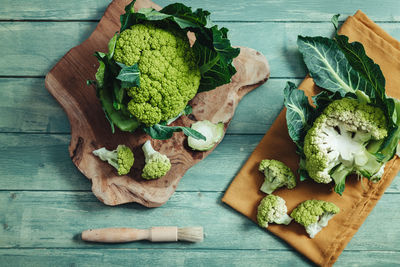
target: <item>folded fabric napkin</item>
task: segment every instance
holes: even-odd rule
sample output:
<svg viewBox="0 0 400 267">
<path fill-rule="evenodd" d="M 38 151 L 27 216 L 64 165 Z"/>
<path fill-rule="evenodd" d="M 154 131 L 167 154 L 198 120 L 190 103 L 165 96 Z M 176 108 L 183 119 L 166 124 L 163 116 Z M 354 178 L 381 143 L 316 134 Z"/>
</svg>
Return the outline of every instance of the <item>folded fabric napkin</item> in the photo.
<svg viewBox="0 0 400 267">
<path fill-rule="evenodd" d="M 318 199 L 330 201 L 339 206 L 341 211 L 329 221 L 329 225 L 320 232 L 314 239 L 310 239 L 302 226 L 294 222 L 287 226 L 272 224 L 266 229 L 284 240 L 315 263 L 324 266 L 331 266 L 338 258 L 340 254 L 366 218 L 397 174 L 400 168 L 400 158 L 396 157 L 387 163 L 383 177 L 378 183 L 374 184 L 363 178 L 363 187 L 358 177 L 348 177 L 343 197 L 336 194 L 329 185 L 321 184 L 309 181 L 299 182 L 296 188 L 291 190 L 281 188 L 273 193 L 286 200 L 289 213 L 301 202 L 308 199 Z M 293 171 L 297 173 L 299 159 L 295 152 L 296 148 L 288 134 L 285 116 L 286 111 L 284 108 L 273 124 L 230 185 L 222 201 L 256 222 L 256 209 L 260 201 L 265 195 L 259 189 L 264 179 L 263 174 L 258 171 L 258 166 L 261 160 L 265 158 L 280 160 L 288 165 Z M 339 33 L 348 36 L 351 42 L 357 41 L 362 43 L 368 56 L 379 64 L 386 79 L 386 91 L 389 96 L 400 99 L 400 43 L 389 35 L 359 10 L 354 16 L 350 16 L 341 27 Z M 311 78 L 307 77 L 299 87 L 309 96 L 316 94 L 318 90 Z"/>
</svg>

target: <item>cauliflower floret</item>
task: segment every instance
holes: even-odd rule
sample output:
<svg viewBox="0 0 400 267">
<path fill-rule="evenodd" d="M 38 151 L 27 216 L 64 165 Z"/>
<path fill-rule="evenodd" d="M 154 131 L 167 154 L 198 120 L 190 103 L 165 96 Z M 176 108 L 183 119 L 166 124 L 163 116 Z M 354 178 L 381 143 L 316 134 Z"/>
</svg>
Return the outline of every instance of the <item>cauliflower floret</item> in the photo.
<svg viewBox="0 0 400 267">
<path fill-rule="evenodd" d="M 265 159 L 260 162 L 259 171 L 265 175 L 265 180 L 260 189 L 263 193 L 271 194 L 275 190 L 281 187 L 285 186 L 289 189 L 293 189 L 296 185 L 296 180 L 295 176 L 288 166 L 277 160 L 273 160 Z"/>
<path fill-rule="evenodd" d="M 146 163 L 142 171 L 142 178 L 148 180 L 161 178 L 163 176 L 170 170 L 171 166 L 170 160 L 167 156 L 160 153 L 154 150 L 151 144 L 150 140 L 147 140 L 142 147 L 145 157 L 145 163 Z"/>
<path fill-rule="evenodd" d="M 186 35 L 174 28 L 161 28 L 154 23 L 146 22 L 146 23 L 133 25 L 130 29 L 127 29 L 120 34 L 117 40 L 114 55 L 115 61 L 120 62 L 128 66 L 138 63 L 140 74 L 140 88 L 133 87 L 127 89 L 128 94 L 131 98 L 128 104 L 128 109 L 130 113 L 142 123 L 149 127 L 162 121 L 166 121 L 177 116 L 185 107 L 190 100 L 196 95 L 201 79 L 200 71 Z"/>
<path fill-rule="evenodd" d="M 283 224 L 287 225 L 291 222 L 292 218 L 287 215 L 287 209 L 285 200 L 278 196 L 270 194 L 262 199 L 258 207 L 257 212 L 257 220 L 258 224 L 262 227 L 268 227 L 268 223 L 272 223 Z"/>
<path fill-rule="evenodd" d="M 296 222 L 304 226 L 311 239 L 314 238 L 316 234 L 328 225 L 328 221 L 336 214 L 341 210 L 333 203 L 321 200 L 314 200 L 307 200 L 301 203 L 292 211 L 291 216 Z"/>
<path fill-rule="evenodd" d="M 110 151 L 103 147 L 92 152 L 95 156 L 98 156 L 101 160 L 106 161 L 117 170 L 119 175 L 123 175 L 128 174 L 134 162 L 134 156 L 130 148 L 124 145 L 118 145 L 117 149 Z"/>
<path fill-rule="evenodd" d="M 382 110 L 365 103 L 360 103 L 356 99 L 344 98 L 342 99 L 333 101 L 314 122 L 313 126 L 306 134 L 304 143 L 305 165 L 310 177 L 320 183 L 328 183 L 334 180 L 337 187 L 335 191 L 341 194 L 344 188 L 344 181 L 347 175 L 354 173 L 358 173 L 370 179 L 373 175 L 375 181 L 379 180 L 378 175 L 383 163 L 379 162 L 375 156 L 368 151 L 368 144 L 387 137 L 387 122 Z"/>
</svg>

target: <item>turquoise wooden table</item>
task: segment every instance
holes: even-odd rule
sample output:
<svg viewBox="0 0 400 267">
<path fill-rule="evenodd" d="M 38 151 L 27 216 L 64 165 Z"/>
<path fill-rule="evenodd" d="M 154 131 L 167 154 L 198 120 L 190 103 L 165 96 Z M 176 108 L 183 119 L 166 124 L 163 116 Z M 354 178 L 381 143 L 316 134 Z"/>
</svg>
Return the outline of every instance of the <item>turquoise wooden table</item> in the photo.
<svg viewBox="0 0 400 267">
<path fill-rule="evenodd" d="M 274 266 L 310 266 L 310 262 L 277 238 L 266 232 L 221 202 L 224 191 L 281 110 L 283 103 L 282 89 L 288 79 L 298 84 L 306 72 L 296 48 L 297 34 L 329 36 L 334 31 L 329 21 L 333 14 L 341 13 L 343 19 L 360 8 L 395 38 L 400 39 L 400 3 L 396 0 L 371 1 L 367 0 L 339 0 L 335 1 L 307 0 L 205 1 L 183 0 L 186 5 L 205 8 L 212 12 L 212 18 L 220 25 L 228 27 L 233 44 L 255 48 L 265 54 L 271 65 L 271 78 L 267 83 L 249 94 L 242 101 L 223 141 L 210 156 L 187 172 L 180 183 L 177 191 L 165 205 L 151 210 L 135 204 L 109 207 L 98 201 L 90 191 L 90 182 L 75 168 L 68 155 L 69 125 L 66 115 L 44 87 L 44 76 L 67 51 L 87 38 L 95 27 L 110 1 L 104 0 L 28 0 L 0 0 L 0 240 L 0 266 L 108 266 L 112 265 L 131 266 L 153 265 L 158 266 L 221 266 L 225 265 Z M 339 258 L 337 266 L 389 266 L 400 264 L 400 214 L 397 210 L 400 202 L 400 179 L 396 179 Z M 143 228 L 154 225 L 205 226 L 205 242 L 195 244 L 181 243 L 154 244 L 145 242 L 113 245 L 87 244 L 79 240 L 78 233 L 85 229 L 115 226 L 129 226 Z M 165 0 L 155 1 L 162 6 L 171 3 Z"/>
</svg>

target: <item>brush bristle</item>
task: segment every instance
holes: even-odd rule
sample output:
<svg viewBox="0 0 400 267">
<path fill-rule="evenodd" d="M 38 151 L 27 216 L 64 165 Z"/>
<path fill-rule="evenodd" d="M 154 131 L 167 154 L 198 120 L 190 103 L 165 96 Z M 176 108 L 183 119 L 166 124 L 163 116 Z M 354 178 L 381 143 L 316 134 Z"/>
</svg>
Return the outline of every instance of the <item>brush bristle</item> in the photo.
<svg viewBox="0 0 400 267">
<path fill-rule="evenodd" d="M 203 240 L 203 227 L 188 227 L 184 228 L 178 228 L 178 240 L 182 241 L 195 242 L 202 242 Z"/>
</svg>

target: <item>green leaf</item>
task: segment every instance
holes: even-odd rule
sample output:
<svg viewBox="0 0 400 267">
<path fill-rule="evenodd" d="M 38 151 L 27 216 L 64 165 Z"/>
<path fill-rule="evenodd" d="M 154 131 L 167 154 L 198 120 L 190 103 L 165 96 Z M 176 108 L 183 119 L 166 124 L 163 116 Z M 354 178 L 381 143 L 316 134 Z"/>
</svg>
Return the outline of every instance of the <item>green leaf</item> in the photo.
<svg viewBox="0 0 400 267">
<path fill-rule="evenodd" d="M 137 63 L 131 66 L 127 66 L 121 63 L 116 62 L 121 68 L 120 72 L 116 78 L 121 81 L 121 87 L 124 88 L 136 87 L 140 87 L 140 74 L 139 67 Z"/>
<path fill-rule="evenodd" d="M 304 138 L 306 131 L 311 127 L 310 123 L 310 119 L 313 111 L 311 106 L 309 104 L 308 99 L 305 95 L 303 91 L 298 89 L 293 83 L 288 82 L 284 90 L 284 104 L 287 109 L 286 114 L 286 118 L 288 130 L 289 134 L 291 138 L 296 144 L 301 143 Z"/>
<path fill-rule="evenodd" d="M 340 15 L 341 14 L 338 14 L 334 15 L 331 19 L 332 24 L 333 24 L 336 30 L 338 30 L 338 19 Z"/>
<path fill-rule="evenodd" d="M 104 86 L 104 82 L 105 68 L 105 64 L 104 62 L 99 60 L 99 66 L 97 71 L 95 75 L 96 80 L 97 84 L 98 87 L 101 88 Z"/>
<path fill-rule="evenodd" d="M 125 13 L 120 16 L 120 20 L 121 24 L 120 32 L 122 32 L 123 31 L 131 26 L 132 17 L 134 16 L 134 4 L 136 1 L 137 0 L 133 0 L 132 2 L 125 7 Z"/>
<path fill-rule="evenodd" d="M 108 44 L 108 51 L 107 56 L 110 61 L 113 57 L 116 45 L 118 34 L 116 33 L 110 40 Z"/>
<path fill-rule="evenodd" d="M 382 99 L 386 98 L 385 97 L 385 79 L 381 70 L 378 64 L 375 64 L 373 60 L 366 55 L 365 50 L 362 44 L 358 42 L 349 43 L 349 38 L 344 35 L 336 35 L 335 39 L 339 47 L 346 57 L 352 68 L 362 75 L 369 83 L 373 88 L 376 96 Z"/>
<path fill-rule="evenodd" d="M 192 26 L 185 26 L 188 27 L 197 27 L 201 26 L 203 27 L 208 25 L 210 20 L 209 19 L 210 12 L 200 9 L 195 10 L 197 11 L 192 12 L 191 8 L 184 5 L 184 4 L 179 3 L 175 3 L 167 6 L 163 8 L 160 12 L 161 13 L 172 15 L 175 19 L 178 18 L 181 20 L 180 23 L 185 22 L 184 23 Z M 178 23 L 182 29 L 181 24 Z"/>
<path fill-rule="evenodd" d="M 334 93 L 339 91 L 343 97 L 348 93 L 355 93 L 356 90 L 364 91 L 367 96 L 374 97 L 374 93 L 373 89 L 362 76 L 355 70 L 351 66 L 343 53 L 339 48 L 338 44 L 333 40 L 322 37 L 306 37 L 298 36 L 298 44 L 299 50 L 302 54 L 306 65 L 310 73 L 310 75 L 318 86 Z"/>
<path fill-rule="evenodd" d="M 121 109 L 121 104 L 122 104 L 125 93 L 125 90 L 117 80 L 114 80 L 113 83 L 113 103 L 114 109 L 119 110 Z"/>
<path fill-rule="evenodd" d="M 188 127 L 176 126 L 168 126 L 161 124 L 157 124 L 150 127 L 146 127 L 142 129 L 154 139 L 165 140 L 171 138 L 174 132 L 182 131 L 186 136 L 190 136 L 196 139 L 206 140 L 206 137 L 204 136 L 200 133 Z"/>
<path fill-rule="evenodd" d="M 186 115 L 186 116 L 191 114 L 192 112 L 192 107 L 189 105 L 187 105 L 184 110 L 182 115 Z"/>
<path fill-rule="evenodd" d="M 130 117 L 126 116 L 121 112 L 115 110 L 113 106 L 113 102 L 112 97 L 107 90 L 103 89 L 99 90 L 99 98 L 106 116 L 112 128 L 112 132 L 114 133 L 114 125 L 115 125 L 120 129 L 123 131 L 133 131 L 138 128 L 140 124 L 139 123 L 138 121 Z"/>
<path fill-rule="evenodd" d="M 306 169 L 306 160 L 304 156 L 302 155 L 301 154 L 299 165 L 299 170 L 298 170 L 300 181 L 304 181 L 308 179 L 311 179 Z"/>
<path fill-rule="evenodd" d="M 334 101 L 342 98 L 342 97 L 339 92 L 337 92 L 333 94 L 326 91 L 323 91 L 318 94 L 314 96 L 312 96 L 313 104 L 315 105 L 316 109 L 316 114 L 318 114 L 319 115 L 328 105 Z M 345 95 L 347 96 L 345 97 L 353 98 L 357 98 L 357 96 L 355 94 L 349 93 Z"/>
</svg>

